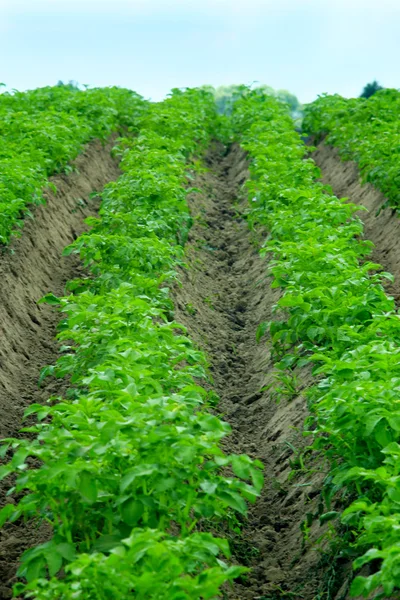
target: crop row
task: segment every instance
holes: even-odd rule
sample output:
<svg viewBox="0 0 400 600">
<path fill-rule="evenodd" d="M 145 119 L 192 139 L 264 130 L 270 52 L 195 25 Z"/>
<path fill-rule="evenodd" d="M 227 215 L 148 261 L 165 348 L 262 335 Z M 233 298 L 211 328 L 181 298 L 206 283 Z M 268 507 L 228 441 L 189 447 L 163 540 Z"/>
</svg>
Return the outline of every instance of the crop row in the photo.
<svg viewBox="0 0 400 600">
<path fill-rule="evenodd" d="M 232 126 L 251 159 L 251 180 L 248 184 L 250 203 L 248 218 L 251 225 L 266 228 L 269 234 L 261 252 L 272 254 L 271 271 L 275 287 L 282 287 L 283 294 L 276 306 L 277 318 L 268 324 L 278 368 L 290 378 L 294 375 L 297 367 L 311 361 L 318 382 L 308 393 L 311 415 L 306 424 L 307 434 L 313 436 L 313 448 L 329 459 L 331 471 L 325 482 L 326 519 L 338 516 L 329 503 L 347 491 L 347 507 L 340 516 L 349 533 L 346 538 L 349 546 L 353 533 L 359 557 L 353 562 L 356 569 L 369 562 L 373 575 L 353 579 L 352 594 L 367 596 L 377 589 L 389 596 L 400 586 L 400 545 L 398 535 L 400 524 L 400 416 L 399 403 L 400 381 L 400 320 L 393 299 L 385 294 L 381 279 L 392 277 L 367 260 L 372 244 L 362 239 L 362 223 L 354 214 L 358 207 L 337 198 L 317 180 L 320 172 L 311 159 L 305 159 L 306 150 L 284 108 L 273 99 L 256 92 L 249 92 L 234 106 Z"/>
<path fill-rule="evenodd" d="M 368 181 L 380 189 L 387 198 L 388 204 L 397 209 L 400 205 L 400 188 L 399 169 L 400 135 L 398 124 L 400 117 L 400 91 L 393 89 L 386 89 L 380 91 L 369 98 L 346 99 L 338 95 L 324 95 L 306 107 L 303 129 L 318 139 L 325 136 L 328 144 L 338 147 L 341 157 L 345 160 L 353 160 L 357 162 L 364 182 Z"/>
<path fill-rule="evenodd" d="M 63 344 L 62 355 L 55 367 L 46 368 L 45 373 L 70 378 L 71 386 L 67 398 L 52 398 L 47 406 L 33 405 L 26 412 L 26 416 L 36 414 L 39 423 L 24 429 L 31 439 L 5 439 L 3 455 L 13 454 L 11 460 L 1 468 L 1 477 L 15 477 L 14 492 L 22 498 L 17 504 L 7 504 L 0 513 L 0 523 L 26 518 L 43 520 L 51 525 L 52 539 L 24 553 L 19 574 L 29 583 L 16 585 L 15 594 L 42 600 L 91 598 L 179 600 L 215 598 L 222 584 L 244 572 L 241 567 L 229 567 L 222 558 L 230 555 L 227 541 L 206 532 L 218 528 L 220 519 L 236 522 L 235 513 L 246 513 L 246 501 L 254 501 L 262 485 L 262 465 L 243 455 L 224 455 L 219 441 L 229 433 L 229 426 L 209 412 L 209 394 L 196 382 L 206 376 L 206 359 L 190 342 L 183 327 L 173 320 L 173 308 L 168 287 L 177 278 L 176 269 L 183 259 L 183 247 L 191 222 L 186 201 L 190 157 L 201 155 L 216 127 L 215 107 L 211 94 L 198 90 L 176 91 L 164 103 L 152 105 L 139 122 L 140 132 L 135 140 L 119 140 L 118 149 L 124 174 L 104 189 L 99 219 L 90 219 L 91 230 L 77 239 L 65 253 L 78 252 L 92 276 L 69 283 L 70 296 L 59 299 L 49 294 L 44 301 L 61 305 L 63 317 L 58 338 Z"/>
<path fill-rule="evenodd" d="M 22 217 L 28 213 L 30 206 L 43 202 L 43 190 L 48 184 L 49 176 L 66 168 L 67 164 L 74 159 L 82 149 L 83 145 L 93 139 L 105 140 L 114 130 L 126 128 L 135 128 L 137 120 L 148 104 L 133 92 L 118 88 L 95 89 L 83 91 L 62 86 L 39 89 L 23 93 L 0 94 L 0 133 L 2 141 L 0 152 L 0 244 L 7 244 L 23 223 Z"/>
</svg>

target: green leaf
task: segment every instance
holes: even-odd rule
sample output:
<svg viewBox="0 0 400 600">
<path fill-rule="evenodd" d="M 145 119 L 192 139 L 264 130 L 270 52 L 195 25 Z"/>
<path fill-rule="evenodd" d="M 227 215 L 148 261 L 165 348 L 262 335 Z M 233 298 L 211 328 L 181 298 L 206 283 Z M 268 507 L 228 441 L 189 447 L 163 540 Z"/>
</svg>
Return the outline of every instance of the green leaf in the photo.
<svg viewBox="0 0 400 600">
<path fill-rule="evenodd" d="M 23 447 L 18 449 L 16 453 L 14 455 L 11 461 L 11 466 L 15 469 L 20 468 L 25 465 L 25 461 L 29 454 L 29 450 Z"/>
<path fill-rule="evenodd" d="M 239 455 L 232 455 L 232 468 L 236 476 L 242 479 L 249 479 L 251 475 L 249 474 L 251 473 L 250 469 L 250 465 L 248 460 L 246 461 L 247 456 L 243 458 Z"/>
<path fill-rule="evenodd" d="M 53 547 L 51 551 L 47 553 L 46 554 L 46 559 L 50 577 L 52 577 L 56 575 L 61 568 L 62 566 L 62 556 L 58 553 L 56 552 L 54 548 Z"/>
<path fill-rule="evenodd" d="M 40 404 L 35 403 L 26 408 L 24 412 L 23 418 L 25 419 L 29 416 L 33 414 L 44 413 L 47 415 L 51 410 L 49 407 L 46 407 Z"/>
<path fill-rule="evenodd" d="M 350 591 L 351 596 L 362 596 L 365 589 L 366 581 L 367 581 L 365 577 L 358 576 L 352 581 Z"/>
<path fill-rule="evenodd" d="M 240 495 L 234 492 L 220 492 L 218 495 L 219 498 L 230 507 L 235 510 L 244 515 L 246 514 L 247 510 L 246 503 Z"/>
<path fill-rule="evenodd" d="M 55 366 L 51 365 L 44 367 L 41 371 L 38 383 L 39 387 L 41 385 L 44 379 L 48 376 L 53 376 L 55 372 Z"/>
<path fill-rule="evenodd" d="M 5 465 L 0 466 L 0 481 L 4 479 L 6 477 L 11 473 L 13 472 L 13 467 L 9 464 Z"/>
<path fill-rule="evenodd" d="M 15 505 L 11 504 L 6 504 L 0 511 L 0 529 L 9 518 L 16 510 Z"/>
<path fill-rule="evenodd" d="M 93 545 L 93 552 L 109 552 L 117 546 L 121 544 L 121 536 L 114 534 L 109 535 L 105 535 L 101 536 L 97 539 Z"/>
<path fill-rule="evenodd" d="M 374 432 L 374 436 L 375 440 L 379 443 L 382 448 L 386 446 L 392 441 L 392 437 L 390 432 L 388 431 L 385 420 L 382 420 L 375 428 Z"/>
<path fill-rule="evenodd" d="M 135 397 L 138 395 L 138 391 L 137 386 L 134 382 L 131 382 L 123 391 L 127 393 L 133 397 Z"/>
<path fill-rule="evenodd" d="M 259 343 L 261 339 L 265 334 L 268 330 L 270 325 L 270 322 L 261 322 L 257 328 L 256 333 L 256 339 L 257 343 Z"/>
<path fill-rule="evenodd" d="M 61 544 L 57 544 L 56 548 L 58 552 L 63 558 L 69 562 L 72 562 L 76 557 L 76 550 L 73 544 L 67 543 L 59 543 Z"/>
<path fill-rule="evenodd" d="M 252 465 L 250 472 L 251 470 L 251 476 L 252 482 L 254 487 L 258 493 L 262 490 L 264 483 L 264 476 L 263 471 L 258 468 L 253 467 Z"/>
<path fill-rule="evenodd" d="M 110 420 L 102 426 L 100 430 L 100 434 L 102 442 L 108 442 L 113 439 L 116 435 L 118 431 L 118 424 Z"/>
<path fill-rule="evenodd" d="M 400 489 L 392 487 L 389 487 L 387 490 L 387 494 L 390 499 L 394 502 L 398 504 L 400 504 Z"/>
<path fill-rule="evenodd" d="M 86 471 L 82 471 L 79 477 L 78 489 L 82 496 L 86 501 L 90 503 L 94 503 L 97 499 L 98 493 L 97 486 L 96 482 L 91 473 Z"/>
<path fill-rule="evenodd" d="M 295 295 L 287 294 L 277 302 L 281 308 L 289 308 L 296 307 L 303 304 L 304 302 L 303 297 L 299 295 Z"/>
<path fill-rule="evenodd" d="M 141 501 L 133 498 L 130 498 L 121 505 L 121 514 L 123 521 L 127 524 L 131 526 L 135 526 L 138 522 L 142 516 L 144 511 L 144 507 Z"/>
<path fill-rule="evenodd" d="M 365 423 L 365 433 L 367 436 L 371 434 L 375 428 L 382 419 L 382 415 L 371 415 L 366 418 Z"/>
<path fill-rule="evenodd" d="M 121 492 L 125 491 L 137 477 L 141 477 L 153 474 L 157 469 L 157 465 L 139 465 L 133 469 L 125 474 L 121 480 L 120 487 Z"/>
<path fill-rule="evenodd" d="M 323 327 L 315 326 L 310 326 L 307 330 L 307 336 L 312 340 L 317 340 L 321 338 L 325 333 L 325 329 Z"/>
<path fill-rule="evenodd" d="M 6 443 L 2 444 L 1 443 L 0 441 L 0 458 L 3 459 L 4 459 L 10 447 L 10 443 Z"/>
<path fill-rule="evenodd" d="M 39 556 L 30 560 L 26 565 L 22 563 L 21 569 L 23 569 L 23 573 L 28 582 L 34 581 L 40 577 L 44 577 L 46 572 L 46 561 L 43 556 Z"/>
<path fill-rule="evenodd" d="M 71 246 L 68 246 L 63 250 L 62 255 L 64 257 L 69 256 L 73 253 L 74 253 L 78 252 L 74 245 L 69 245 Z"/>
<path fill-rule="evenodd" d="M 388 280 L 393 283 L 394 283 L 394 278 L 393 274 L 390 273 L 385 271 L 386 272 L 380 272 L 380 276 L 387 279 Z"/>
<path fill-rule="evenodd" d="M 365 554 L 359 557 L 354 561 L 353 568 L 355 569 L 359 569 L 365 565 L 373 560 L 375 560 L 379 559 L 383 557 L 384 553 L 380 551 L 376 548 L 370 548 Z"/>
<path fill-rule="evenodd" d="M 250 569 L 245 567 L 237 566 L 230 566 L 226 571 L 226 573 L 229 577 L 232 581 L 233 580 L 246 573 L 250 572 Z"/>
<path fill-rule="evenodd" d="M 396 415 L 394 414 L 389 417 L 387 417 L 388 422 L 391 428 L 398 432 L 400 432 L 400 415 Z"/>
<path fill-rule="evenodd" d="M 38 301 L 38 304 L 42 304 L 45 303 L 51 305 L 58 305 L 61 303 L 61 299 L 57 297 L 53 294 L 52 293 L 48 293 Z"/>
<path fill-rule="evenodd" d="M 340 513 L 336 511 L 331 511 L 321 515 L 319 519 L 321 525 L 326 522 L 333 520 L 339 517 L 340 515 Z"/>
<path fill-rule="evenodd" d="M 217 483 L 216 483 L 209 481 L 203 481 L 202 483 L 201 481 L 200 488 L 207 494 L 214 494 L 217 488 Z"/>
</svg>

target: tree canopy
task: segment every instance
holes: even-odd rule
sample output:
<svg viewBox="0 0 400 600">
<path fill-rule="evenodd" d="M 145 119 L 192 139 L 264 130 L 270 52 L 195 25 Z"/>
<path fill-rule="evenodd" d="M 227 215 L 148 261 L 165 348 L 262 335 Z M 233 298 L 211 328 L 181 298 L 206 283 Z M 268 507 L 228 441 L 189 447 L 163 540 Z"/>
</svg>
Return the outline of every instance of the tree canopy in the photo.
<svg viewBox="0 0 400 600">
<path fill-rule="evenodd" d="M 375 93 L 383 88 L 375 79 L 373 82 L 366 84 L 360 96 L 360 98 L 368 98 L 375 94 Z"/>
<path fill-rule="evenodd" d="M 228 86 L 221 86 L 217 88 L 211 88 L 213 91 L 218 110 L 222 114 L 229 114 L 231 110 L 234 101 L 242 92 L 245 86 L 237 85 L 230 85 Z M 275 90 L 271 87 L 266 85 L 259 85 L 257 88 L 287 104 L 292 114 L 297 117 L 301 110 L 301 106 L 299 101 L 295 95 L 286 90 Z"/>
</svg>

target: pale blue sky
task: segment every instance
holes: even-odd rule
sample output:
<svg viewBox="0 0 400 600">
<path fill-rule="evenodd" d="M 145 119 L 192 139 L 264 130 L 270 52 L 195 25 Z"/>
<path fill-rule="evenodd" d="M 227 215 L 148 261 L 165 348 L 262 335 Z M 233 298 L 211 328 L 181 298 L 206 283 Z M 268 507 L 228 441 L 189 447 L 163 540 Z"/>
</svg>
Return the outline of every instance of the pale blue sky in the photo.
<svg viewBox="0 0 400 600">
<path fill-rule="evenodd" d="M 374 79 L 389 87 L 400 87 L 400 0 L 0 0 L 0 79 L 10 87 L 23 90 L 71 79 L 94 86 L 119 85 L 133 89 L 145 96 L 156 100 L 162 98 L 172 87 L 260 82 L 276 88 L 287 88 L 305 102 L 310 101 L 323 92 L 358 95 L 365 83 Z"/>
</svg>

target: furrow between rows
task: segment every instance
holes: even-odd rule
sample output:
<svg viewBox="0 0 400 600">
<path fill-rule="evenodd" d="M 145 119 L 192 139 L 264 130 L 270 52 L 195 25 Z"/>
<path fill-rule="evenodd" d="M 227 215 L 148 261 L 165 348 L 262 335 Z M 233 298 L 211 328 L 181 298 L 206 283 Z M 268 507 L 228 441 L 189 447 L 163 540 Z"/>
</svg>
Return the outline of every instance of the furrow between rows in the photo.
<svg viewBox="0 0 400 600">
<path fill-rule="evenodd" d="M 267 274 L 268 261 L 259 255 L 260 239 L 249 229 L 244 215 L 247 206 L 242 187 L 248 176 L 248 163 L 245 153 L 236 145 L 227 148 L 215 143 L 207 157 L 208 172 L 198 175 L 195 185 L 205 193 L 192 195 L 190 205 L 194 222 L 185 251 L 189 268 L 181 273 L 182 285 L 174 290 L 175 318 L 187 327 L 189 336 L 208 354 L 214 389 L 220 398 L 217 410 L 231 425 L 232 433 L 225 445 L 228 452 L 245 453 L 265 464 L 265 485 L 260 498 L 249 510 L 249 514 L 238 530 L 234 528 L 227 533 L 236 561 L 251 568 L 251 572 L 240 579 L 227 594 L 231 599 L 279 598 L 283 597 L 312 599 L 328 585 L 328 579 L 337 577 L 326 540 L 316 549 L 317 541 L 328 528 L 314 522 L 305 536 L 302 526 L 307 520 L 307 514 L 316 511 L 326 467 L 322 461 L 311 462 L 303 473 L 296 463 L 306 443 L 302 435 L 304 421 L 308 414 L 306 401 L 302 393 L 312 382 L 310 368 L 302 368 L 294 398 L 277 401 L 275 373 L 269 343 L 256 343 L 256 332 L 260 323 L 271 319 L 273 308 L 280 296 L 280 290 L 270 288 L 271 281 Z M 294 467 L 297 474 L 294 480 L 290 474 Z"/>
</svg>

